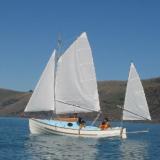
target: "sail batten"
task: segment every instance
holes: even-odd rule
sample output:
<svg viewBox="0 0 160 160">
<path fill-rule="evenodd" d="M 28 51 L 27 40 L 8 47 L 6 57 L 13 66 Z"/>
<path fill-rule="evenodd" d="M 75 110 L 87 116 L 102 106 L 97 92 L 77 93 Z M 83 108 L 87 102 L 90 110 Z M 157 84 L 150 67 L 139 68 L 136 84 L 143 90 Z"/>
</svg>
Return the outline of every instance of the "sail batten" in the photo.
<svg viewBox="0 0 160 160">
<path fill-rule="evenodd" d="M 148 106 L 145 95 L 143 87 L 140 80 L 139 76 L 133 63 L 131 63 L 130 69 L 127 86 L 125 98 L 123 114 L 123 120 L 147 120 L 145 119 L 151 120 L 150 114 L 149 111 Z"/>
</svg>

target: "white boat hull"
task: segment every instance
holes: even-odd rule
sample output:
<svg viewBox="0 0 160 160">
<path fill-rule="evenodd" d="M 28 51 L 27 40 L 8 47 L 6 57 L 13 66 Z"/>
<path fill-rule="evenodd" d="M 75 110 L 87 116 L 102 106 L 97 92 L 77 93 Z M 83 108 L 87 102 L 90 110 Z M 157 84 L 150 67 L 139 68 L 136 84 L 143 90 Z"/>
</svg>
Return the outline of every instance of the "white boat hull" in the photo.
<svg viewBox="0 0 160 160">
<path fill-rule="evenodd" d="M 51 125 L 43 122 L 43 121 L 36 119 L 29 119 L 29 124 L 30 132 L 33 134 L 47 134 L 64 135 L 70 136 L 87 137 L 119 137 L 126 138 L 126 128 L 118 127 L 109 128 L 105 130 L 88 130 L 84 128 L 80 129 L 70 128 L 62 127 L 62 126 L 60 127 L 56 125 Z"/>
</svg>

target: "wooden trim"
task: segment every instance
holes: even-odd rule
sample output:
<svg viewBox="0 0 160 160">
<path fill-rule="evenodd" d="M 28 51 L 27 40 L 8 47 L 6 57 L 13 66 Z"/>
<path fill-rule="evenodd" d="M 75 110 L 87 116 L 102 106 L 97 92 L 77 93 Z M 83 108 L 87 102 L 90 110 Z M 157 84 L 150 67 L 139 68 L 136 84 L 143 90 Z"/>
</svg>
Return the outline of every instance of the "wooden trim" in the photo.
<svg viewBox="0 0 160 160">
<path fill-rule="evenodd" d="M 78 118 L 71 117 L 73 118 L 63 117 L 62 118 L 60 117 L 58 118 L 53 119 L 56 120 L 60 121 L 73 122 L 77 122 L 78 120 Z"/>
</svg>

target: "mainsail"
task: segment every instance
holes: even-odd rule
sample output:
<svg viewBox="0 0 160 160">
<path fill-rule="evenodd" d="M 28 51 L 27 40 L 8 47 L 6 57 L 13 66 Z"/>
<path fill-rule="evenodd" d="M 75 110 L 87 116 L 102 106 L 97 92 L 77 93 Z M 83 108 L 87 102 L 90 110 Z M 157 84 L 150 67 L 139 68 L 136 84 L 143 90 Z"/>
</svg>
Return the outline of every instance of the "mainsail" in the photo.
<svg viewBox="0 0 160 160">
<path fill-rule="evenodd" d="M 123 116 L 123 120 L 147 120 L 145 119 L 151 120 L 150 114 L 149 111 L 148 106 L 145 95 L 142 84 L 141 83 L 139 76 L 133 63 L 131 63 L 129 75 L 126 92 L 124 105 Z"/>
<path fill-rule="evenodd" d="M 55 50 L 49 61 L 36 87 L 24 112 L 44 111 L 48 111 L 53 110 L 58 114 L 63 113 L 83 112 L 100 111 L 99 99 L 98 95 L 97 84 L 94 65 L 93 63 L 92 52 L 88 40 L 86 33 L 82 33 L 65 52 L 61 56 L 56 64 L 55 55 Z"/>
<path fill-rule="evenodd" d="M 56 96 L 56 113 L 62 113 L 83 112 L 100 111 L 99 100 L 97 88 L 97 84 L 94 65 L 93 62 L 92 53 L 88 40 L 86 33 L 82 33 L 73 43 L 60 58 L 57 65 L 56 80 L 56 87 L 55 89 L 56 93 L 55 98 Z"/>
<path fill-rule="evenodd" d="M 54 110 L 54 91 L 55 69 L 55 55 L 56 51 L 54 49 L 54 51 L 40 78 L 39 82 L 38 82 L 36 87 L 25 109 L 25 112 L 30 112 L 43 111 L 47 111 Z"/>
</svg>

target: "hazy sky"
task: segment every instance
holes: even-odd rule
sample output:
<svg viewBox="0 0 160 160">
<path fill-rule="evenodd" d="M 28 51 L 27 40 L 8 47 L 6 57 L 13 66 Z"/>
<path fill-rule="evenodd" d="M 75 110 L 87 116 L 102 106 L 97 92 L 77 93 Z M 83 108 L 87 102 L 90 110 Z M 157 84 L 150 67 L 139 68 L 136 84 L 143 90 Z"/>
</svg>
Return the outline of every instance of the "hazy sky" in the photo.
<svg viewBox="0 0 160 160">
<path fill-rule="evenodd" d="M 68 44 L 74 40 L 81 32 L 86 31 L 92 48 L 97 77 L 98 80 L 127 80 L 129 66 L 131 61 L 134 62 L 140 75 L 143 79 L 160 76 L 160 0 L 151 0 L 0 0 L 0 88 L 7 88 L 25 91 L 34 88 L 57 42 L 57 37 L 60 32 L 64 43 Z"/>
</svg>

